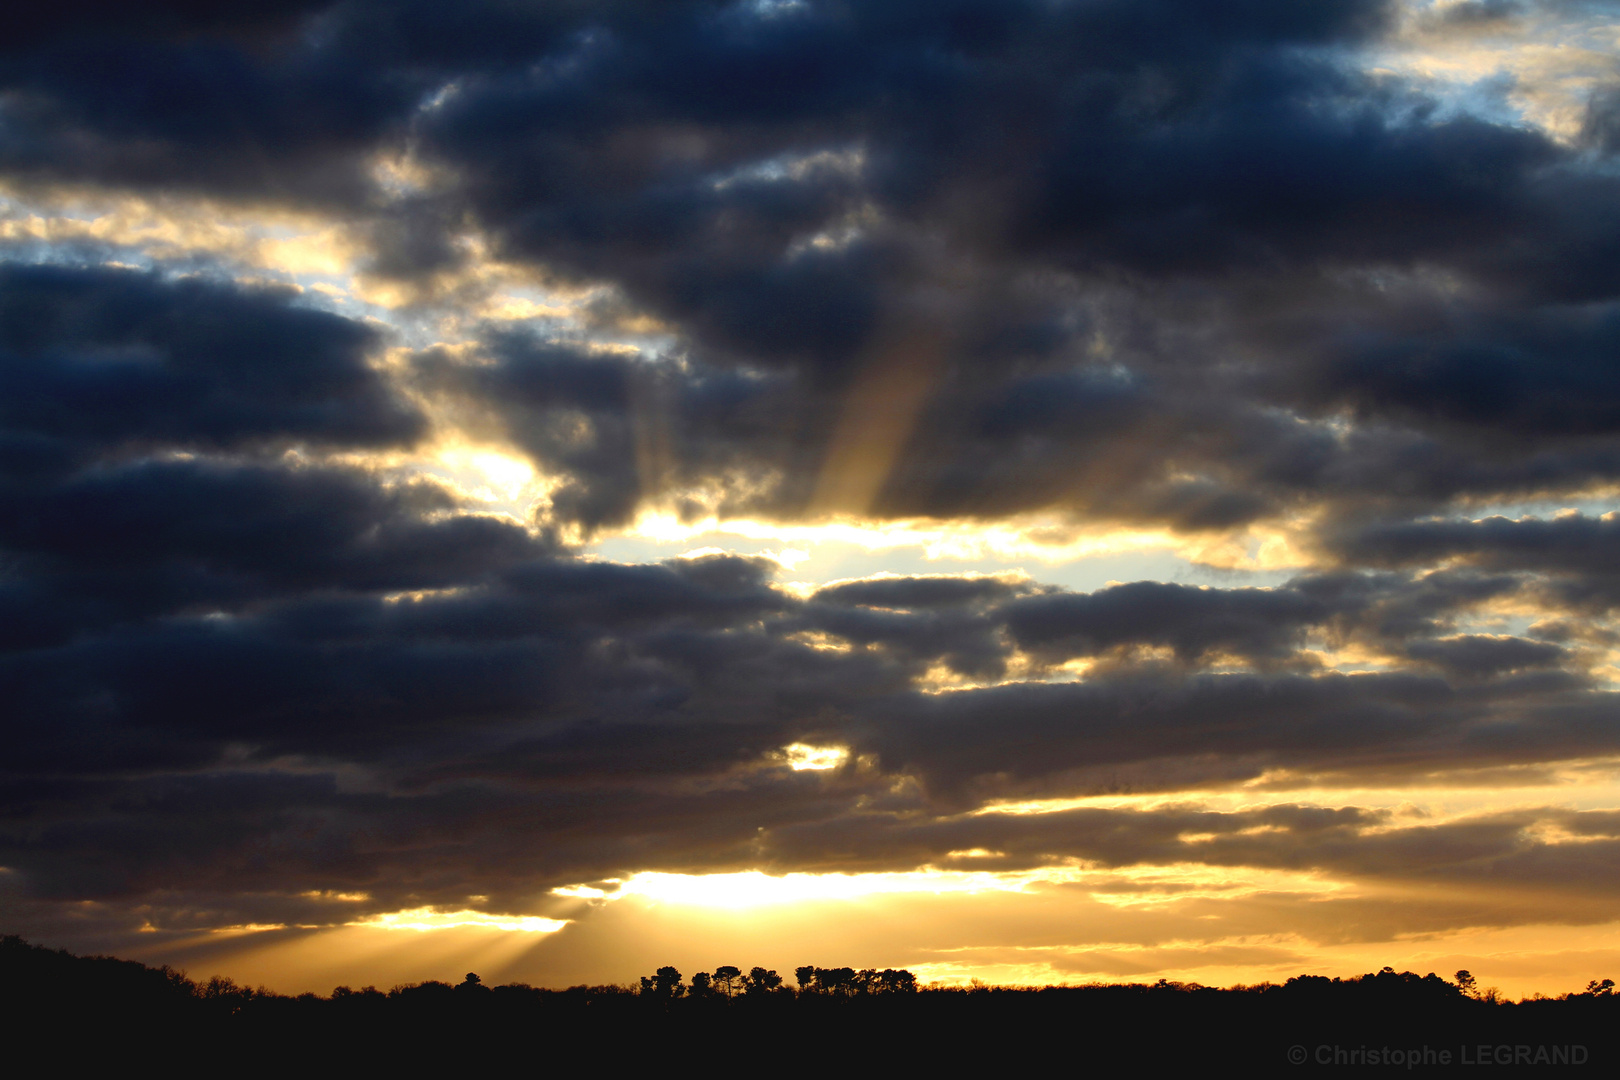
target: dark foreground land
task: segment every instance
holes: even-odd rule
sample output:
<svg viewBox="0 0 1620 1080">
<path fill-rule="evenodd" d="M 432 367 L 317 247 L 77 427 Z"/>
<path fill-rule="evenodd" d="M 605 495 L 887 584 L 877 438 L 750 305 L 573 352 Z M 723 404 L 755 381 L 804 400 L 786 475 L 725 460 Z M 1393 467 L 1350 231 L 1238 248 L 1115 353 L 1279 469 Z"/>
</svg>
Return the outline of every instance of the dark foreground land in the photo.
<svg viewBox="0 0 1620 1080">
<path fill-rule="evenodd" d="M 1302 976 L 1283 984 L 1221 989 L 1167 983 L 1040 988 L 918 989 L 904 972 L 850 973 L 848 969 L 803 969 L 800 990 L 746 977 L 682 986 L 667 968 L 638 988 L 604 986 L 549 990 L 520 984 L 486 987 L 471 977 L 457 985 L 439 982 L 291 997 L 107 957 L 80 957 L 0 937 L 0 1007 L 11 1053 L 36 1045 L 59 1055 L 63 1065 L 205 1064 L 252 1075 L 398 1070 L 414 1075 L 445 1069 L 463 1074 L 520 1068 L 526 1076 L 577 1067 L 616 1076 L 629 1066 L 681 1072 L 846 1076 L 876 1068 L 991 1069 L 1000 1072 L 1088 1074 L 1099 1068 L 1196 1068 L 1297 1073 L 1323 1069 L 1575 1068 L 1614 1074 L 1620 999 L 1609 984 L 1555 998 L 1510 1002 L 1472 995 L 1438 976 L 1385 971 L 1344 980 Z"/>
</svg>

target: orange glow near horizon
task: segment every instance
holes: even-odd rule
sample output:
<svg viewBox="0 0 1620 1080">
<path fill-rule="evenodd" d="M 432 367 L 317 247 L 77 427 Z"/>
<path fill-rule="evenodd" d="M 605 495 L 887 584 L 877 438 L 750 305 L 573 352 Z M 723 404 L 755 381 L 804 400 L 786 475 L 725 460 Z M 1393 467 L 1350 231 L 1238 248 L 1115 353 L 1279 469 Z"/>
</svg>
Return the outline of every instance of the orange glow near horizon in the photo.
<svg viewBox="0 0 1620 1080">
<path fill-rule="evenodd" d="M 1399 929 L 1409 896 L 1335 896 L 1279 890 L 1223 897 L 1194 891 L 1147 905 L 1111 905 L 1070 885 L 1015 891 L 857 892 L 845 882 L 810 896 L 737 906 L 698 902 L 691 891 L 630 894 L 617 903 L 587 906 L 555 932 L 538 933 L 469 920 L 430 926 L 419 919 L 362 922 L 319 930 L 267 929 L 204 942 L 172 942 L 140 950 L 140 960 L 173 963 L 203 977 L 216 972 L 286 993 L 328 993 L 334 985 L 392 985 L 430 980 L 458 982 L 463 972 L 476 971 L 491 985 L 509 981 L 557 987 L 590 983 L 629 983 L 667 963 L 688 974 L 727 963 L 789 972 L 801 964 L 906 967 L 927 984 L 1040 985 L 1171 980 L 1224 986 L 1282 981 L 1299 973 L 1349 977 L 1384 967 L 1444 975 L 1465 967 L 1509 997 L 1563 994 L 1620 971 L 1620 924 L 1484 926 L 1416 931 Z M 1353 910 L 1389 925 L 1375 940 L 1343 941 L 1341 921 Z M 1279 906 L 1305 917 L 1288 929 L 1279 922 Z M 743 875 L 716 875 L 734 887 Z"/>
<path fill-rule="evenodd" d="M 149 931 L 139 958 L 221 973 L 286 992 L 328 992 L 332 985 L 451 980 L 472 969 L 490 982 L 519 981 L 546 986 L 629 982 L 668 962 L 687 972 L 729 963 L 788 971 L 802 963 L 909 968 L 925 983 L 1031 985 L 1171 979 L 1219 986 L 1283 981 L 1297 974 L 1352 976 L 1384 967 L 1449 975 L 1465 967 L 1509 997 L 1563 994 L 1620 971 L 1620 929 L 1599 897 L 1570 892 L 1553 901 L 1532 887 L 1504 884 L 1486 891 L 1455 883 L 1185 861 L 1111 867 L 1070 859 L 1020 869 L 998 869 L 1001 851 L 975 847 L 947 852 L 939 862 L 905 872 L 678 873 L 647 871 L 552 889 L 543 914 L 413 908 L 317 927 L 242 924 L 180 938 Z M 1456 786 L 1379 789 L 1289 788 L 1275 776 L 1227 790 L 992 803 L 976 814 L 1044 815 L 1089 808 L 1145 813 L 1166 808 L 1221 813 L 1287 806 L 1383 808 L 1388 816 L 1360 827 L 1366 836 L 1488 819 L 1516 807 L 1571 811 L 1615 806 L 1617 761 L 1598 759 L 1456 777 Z M 846 759 L 844 748 L 793 744 L 779 751 L 774 764 L 815 770 Z M 1566 836 L 1554 820 L 1532 830 L 1536 844 L 1591 843 L 1596 835 Z M 1179 835 L 1189 854 L 1222 836 Z M 362 893 L 330 893 L 320 897 L 358 903 Z"/>
</svg>

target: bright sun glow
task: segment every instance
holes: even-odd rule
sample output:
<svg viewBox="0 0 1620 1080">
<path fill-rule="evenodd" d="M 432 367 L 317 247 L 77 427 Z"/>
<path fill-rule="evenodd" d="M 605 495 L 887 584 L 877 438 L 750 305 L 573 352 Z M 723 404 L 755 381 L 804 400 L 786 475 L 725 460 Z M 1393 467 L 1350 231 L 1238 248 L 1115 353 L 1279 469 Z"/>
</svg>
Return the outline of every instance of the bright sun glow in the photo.
<svg viewBox="0 0 1620 1080">
<path fill-rule="evenodd" d="M 633 896 L 663 904 L 735 910 L 780 905 L 856 900 L 913 894 L 1025 893 L 1055 886 L 1094 885 L 1102 891 L 1094 898 L 1113 907 L 1181 901 L 1193 896 L 1230 896 L 1267 891 L 1317 895 L 1342 891 L 1344 885 L 1316 874 L 1241 868 L 1213 868 L 1199 863 L 1103 870 L 1076 861 L 1061 864 L 1014 871 L 950 870 L 926 867 L 914 871 L 846 874 L 791 873 L 777 876 L 755 871 L 701 875 L 643 872 L 630 877 L 612 894 L 582 885 L 554 889 L 554 894 L 614 901 Z"/>
<path fill-rule="evenodd" d="M 781 754 L 790 768 L 795 771 L 820 771 L 838 768 L 848 759 L 849 753 L 846 748 L 835 746 L 817 746 L 800 743 L 793 743 L 782 748 Z"/>
<path fill-rule="evenodd" d="M 469 910 L 444 912 L 427 907 L 375 915 L 346 925 L 394 930 L 431 931 L 455 928 L 493 929 L 531 933 L 553 933 L 568 925 L 569 920 L 532 916 L 498 915 Z"/>
<path fill-rule="evenodd" d="M 542 486 L 538 474 L 531 463 L 522 457 L 485 448 L 457 446 L 441 450 L 437 461 L 451 478 L 464 486 L 469 494 L 484 501 L 497 502 L 518 500 L 532 495 Z"/>
<path fill-rule="evenodd" d="M 928 560 L 1033 559 L 1045 563 L 1063 563 L 1091 557 L 1155 550 L 1172 551 L 1191 561 L 1232 568 L 1269 569 L 1302 565 L 1305 560 L 1292 543 L 1292 533 L 1307 523 L 1294 521 L 1281 526 L 1254 526 L 1236 533 L 1183 534 L 1168 530 L 1123 529 L 1111 525 L 1086 527 L 1040 515 L 1011 518 L 997 525 L 978 521 L 907 520 L 879 521 L 843 515 L 808 524 L 714 517 L 685 521 L 670 513 L 648 512 L 640 516 L 625 535 L 659 543 L 680 543 L 718 535 L 812 547 L 819 544 L 846 544 L 873 552 L 915 546 Z"/>
</svg>

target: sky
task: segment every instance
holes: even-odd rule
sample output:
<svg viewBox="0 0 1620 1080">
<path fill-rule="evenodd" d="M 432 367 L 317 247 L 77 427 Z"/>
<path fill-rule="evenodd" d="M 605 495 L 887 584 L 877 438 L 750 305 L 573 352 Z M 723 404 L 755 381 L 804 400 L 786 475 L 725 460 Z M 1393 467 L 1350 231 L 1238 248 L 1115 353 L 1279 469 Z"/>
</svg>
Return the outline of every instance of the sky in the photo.
<svg viewBox="0 0 1620 1080">
<path fill-rule="evenodd" d="M 926 983 L 1275 982 L 1297 974 L 1468 970 L 1509 995 L 1569 992 L 1620 970 L 1620 11 L 1583 0 L 549 0 L 18 1 L 0 53 L 0 931 L 293 992 L 448 977 L 561 985 L 629 982 L 661 965 L 909 967 Z"/>
</svg>

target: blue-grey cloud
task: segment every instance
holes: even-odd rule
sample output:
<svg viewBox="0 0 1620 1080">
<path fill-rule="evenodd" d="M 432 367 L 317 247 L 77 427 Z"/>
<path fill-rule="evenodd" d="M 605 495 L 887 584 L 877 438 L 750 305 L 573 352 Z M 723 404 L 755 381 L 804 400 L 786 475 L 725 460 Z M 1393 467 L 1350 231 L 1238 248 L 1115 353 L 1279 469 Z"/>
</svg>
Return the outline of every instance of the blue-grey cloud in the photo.
<svg viewBox="0 0 1620 1080">
<path fill-rule="evenodd" d="M 1604 852 L 1613 822 L 1553 809 L 1410 829 L 1358 808 L 968 815 L 991 798 L 1224 786 L 1286 773 L 1324 784 L 1406 783 L 1462 771 L 1539 768 L 1616 753 L 1605 621 L 1620 602 L 1609 516 L 1490 517 L 1481 502 L 1591 500 L 1620 478 L 1620 228 L 1613 87 L 1597 87 L 1573 139 L 1444 104 L 1426 86 L 1364 70 L 1398 14 L 1383 0 L 860 3 L 192 3 L 23 5 L 0 48 L 0 179 L 15 200 L 90 195 L 326 215 L 358 246 L 361 275 L 408 288 L 418 314 L 441 314 L 480 289 L 479 249 L 538 282 L 593 288 L 570 331 L 476 324 L 452 347 L 318 308 L 312 293 L 235 283 L 203 260 L 139 271 L 28 240 L 37 261 L 0 263 L 0 864 L 20 905 L 97 898 L 115 922 L 142 906 L 174 925 L 320 917 L 311 890 L 369 892 L 371 910 L 428 902 L 542 906 L 551 886 L 641 870 L 910 868 L 983 847 L 1008 868 L 1073 857 L 1118 867 L 1165 859 L 1479 885 L 1493 875 L 1539 881 L 1591 913 L 1612 881 L 1536 831 L 1566 828 Z M 1079 593 L 1012 577 L 888 577 L 787 591 L 767 559 L 709 555 L 633 567 L 585 557 L 563 541 L 622 528 L 652 504 L 681 514 L 818 520 L 829 512 L 987 523 L 1037 513 L 1057 529 L 1127 525 L 1191 535 L 1281 526 L 1317 565 L 1270 589 L 1133 581 Z M 529 522 L 478 513 L 448 484 L 383 469 L 460 424 L 533 460 L 549 482 L 545 507 Z M 863 506 L 830 505 L 828 476 L 868 417 L 894 427 Z M 1531 19 L 1520 4 L 1457 4 L 1419 28 L 1434 40 Z M 781 755 L 795 741 L 847 749 L 839 768 L 794 773 Z M 404 156 L 428 179 L 404 192 L 377 162 Z"/>
</svg>

